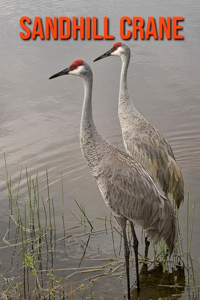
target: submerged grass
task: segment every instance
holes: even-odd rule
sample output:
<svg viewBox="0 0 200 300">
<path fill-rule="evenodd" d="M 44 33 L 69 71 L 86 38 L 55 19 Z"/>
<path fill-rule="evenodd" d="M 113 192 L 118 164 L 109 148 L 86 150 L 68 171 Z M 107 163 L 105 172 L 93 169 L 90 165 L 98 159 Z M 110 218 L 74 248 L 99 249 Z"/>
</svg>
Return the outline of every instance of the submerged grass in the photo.
<svg viewBox="0 0 200 300">
<path fill-rule="evenodd" d="M 8 202 L 9 218 L 8 227 L 3 242 L 0 246 L 0 251 L 6 249 L 11 252 L 14 248 L 11 258 L 11 265 L 2 277 L 3 285 L 2 299 L 109 299 L 113 299 L 112 293 L 99 294 L 101 289 L 96 282 L 116 278 L 116 287 L 120 284 L 120 290 L 125 290 L 122 282 L 126 281 L 125 275 L 123 251 L 121 251 L 122 245 L 122 234 L 111 214 L 109 218 L 95 218 L 102 222 L 102 230 L 96 229 L 93 220 L 91 221 L 87 215 L 87 210 L 75 200 L 78 209 L 76 213 L 72 212 L 76 219 L 75 226 L 66 226 L 65 218 L 63 174 L 61 169 L 61 206 L 62 230 L 56 230 L 56 211 L 53 199 L 50 194 L 50 188 L 48 172 L 46 170 L 46 202 L 40 194 L 38 173 L 33 180 L 26 168 L 25 172 L 27 193 L 21 191 L 21 184 L 23 173 L 21 168 L 17 188 L 13 186 L 12 181 L 8 174 L 8 170 L 5 156 L 6 180 L 8 195 Z M 167 250 L 163 241 L 157 245 L 153 245 L 153 256 L 148 259 L 143 255 L 139 253 L 141 284 L 145 291 L 146 295 L 150 295 L 152 291 L 158 289 L 156 298 L 151 294 L 151 299 L 167 299 L 162 296 L 163 289 L 169 299 L 198 299 L 199 293 L 198 266 L 194 266 L 194 261 L 191 254 L 194 223 L 195 200 L 190 204 L 188 187 L 187 204 L 187 219 L 179 235 L 176 250 L 170 260 L 167 254 Z M 104 240 L 112 240 L 113 253 L 107 252 L 102 245 L 92 246 L 96 236 L 104 234 Z M 63 252 L 65 268 L 56 269 L 57 257 Z M 182 239 L 186 234 L 186 252 L 183 251 Z M 130 246 L 132 246 L 132 240 L 128 233 Z M 141 291 L 140 299 L 148 300 L 143 296 Z M 135 267 L 130 270 L 135 276 Z M 132 266 L 135 259 L 130 259 Z M 121 295 L 115 299 L 122 299 Z M 147 281 L 149 286 L 144 286 Z M 81 234 L 80 228 L 84 228 Z M 114 290 L 113 294 L 118 295 Z M 135 291 L 133 288 L 133 296 Z"/>
</svg>

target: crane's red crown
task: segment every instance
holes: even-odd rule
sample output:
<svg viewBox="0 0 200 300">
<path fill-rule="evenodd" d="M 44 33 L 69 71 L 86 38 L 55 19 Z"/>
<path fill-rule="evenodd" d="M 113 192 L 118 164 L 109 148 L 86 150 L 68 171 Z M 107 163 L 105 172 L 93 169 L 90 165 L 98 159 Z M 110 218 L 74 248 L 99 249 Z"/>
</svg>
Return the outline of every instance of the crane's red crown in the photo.
<svg viewBox="0 0 200 300">
<path fill-rule="evenodd" d="M 78 59 L 73 62 L 72 63 L 70 66 L 70 69 L 71 71 L 77 69 L 78 67 L 83 65 L 84 64 L 83 60 L 79 59 Z"/>
<path fill-rule="evenodd" d="M 121 45 L 121 42 L 117 42 L 113 45 L 112 50 L 114 51 L 118 49 L 118 47 L 122 46 Z"/>
</svg>

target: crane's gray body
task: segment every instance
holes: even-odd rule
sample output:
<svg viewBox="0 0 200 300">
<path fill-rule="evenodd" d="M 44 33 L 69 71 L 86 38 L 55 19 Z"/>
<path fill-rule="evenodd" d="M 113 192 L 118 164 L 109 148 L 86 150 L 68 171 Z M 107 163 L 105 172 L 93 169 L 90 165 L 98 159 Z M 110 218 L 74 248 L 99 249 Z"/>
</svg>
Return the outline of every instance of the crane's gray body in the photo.
<svg viewBox="0 0 200 300">
<path fill-rule="evenodd" d="M 89 66 L 85 62 L 85 67 L 87 70 L 87 77 L 83 74 L 85 92 L 82 113 L 80 133 L 80 143 L 83 155 L 86 160 L 95 179 L 105 202 L 112 211 L 120 226 L 124 229 L 127 219 L 141 226 L 146 232 L 148 238 L 156 243 L 163 237 L 171 253 L 173 249 L 177 238 L 177 222 L 173 208 L 169 200 L 162 195 L 158 190 L 151 177 L 140 164 L 129 155 L 123 152 L 116 147 L 112 145 L 101 136 L 98 132 L 93 121 L 92 114 L 92 72 Z"/>
<path fill-rule="evenodd" d="M 127 72 L 130 59 L 130 50 L 128 46 L 122 43 L 122 45 L 124 52 L 120 55 L 122 60 L 122 67 L 120 81 L 119 97 L 118 114 L 121 127 L 123 140 L 126 151 L 145 168 L 159 185 L 166 195 L 170 193 L 173 197 L 178 208 L 184 200 L 184 184 L 182 175 L 176 161 L 172 150 L 170 146 L 163 136 L 137 111 L 129 97 L 127 85 Z"/>
<path fill-rule="evenodd" d="M 115 147 L 105 140 L 98 132 L 93 121 L 92 110 L 92 92 L 93 78 L 92 71 L 88 64 L 79 58 L 73 62 L 69 67 L 55 74 L 48 79 L 50 79 L 69 74 L 76 75 L 82 77 L 84 82 L 84 98 L 82 112 L 80 131 L 80 143 L 83 155 L 86 160 L 95 179 L 105 202 L 112 211 L 123 232 L 125 257 L 126 267 L 128 298 L 130 300 L 129 255 L 130 254 L 126 231 L 126 221 L 129 220 L 133 237 L 133 245 L 135 257 L 137 284 L 137 290 L 140 291 L 139 277 L 138 254 L 138 242 L 133 223 L 139 224 L 146 231 L 148 239 L 157 243 L 162 237 L 167 244 L 171 255 L 177 239 L 178 226 L 174 211 L 171 202 L 161 194 L 158 190 L 149 174 L 134 158 Z"/>
</svg>

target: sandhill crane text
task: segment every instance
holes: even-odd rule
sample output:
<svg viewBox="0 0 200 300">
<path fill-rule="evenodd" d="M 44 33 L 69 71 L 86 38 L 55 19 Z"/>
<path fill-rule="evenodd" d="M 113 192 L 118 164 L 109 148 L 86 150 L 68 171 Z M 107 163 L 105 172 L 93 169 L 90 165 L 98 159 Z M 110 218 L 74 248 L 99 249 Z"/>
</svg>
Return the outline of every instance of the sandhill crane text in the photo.
<svg viewBox="0 0 200 300">
<path fill-rule="evenodd" d="M 84 40 L 114 40 L 115 36 L 110 33 L 109 28 L 109 17 L 104 17 L 100 27 L 97 17 L 81 17 L 79 18 L 75 17 L 69 18 L 64 16 L 59 18 L 55 17 L 52 18 L 48 16 L 43 19 L 39 17 L 35 17 L 33 21 L 28 17 L 23 15 L 20 20 L 20 25 L 23 30 L 19 32 L 21 39 L 26 40 L 39 38 L 42 40 L 54 39 L 67 40 L 71 38 L 75 40 L 79 39 Z M 157 21 L 154 17 L 149 17 L 146 21 L 141 17 L 133 17 L 131 18 L 126 16 L 121 18 L 119 24 L 119 29 L 120 37 L 124 40 L 134 39 L 149 40 L 151 37 L 156 40 L 162 40 L 165 38 L 169 40 L 181 40 L 185 38 L 181 35 L 179 31 L 184 29 L 179 22 L 183 22 L 184 18 L 180 16 L 174 17 L 159 17 Z"/>
</svg>

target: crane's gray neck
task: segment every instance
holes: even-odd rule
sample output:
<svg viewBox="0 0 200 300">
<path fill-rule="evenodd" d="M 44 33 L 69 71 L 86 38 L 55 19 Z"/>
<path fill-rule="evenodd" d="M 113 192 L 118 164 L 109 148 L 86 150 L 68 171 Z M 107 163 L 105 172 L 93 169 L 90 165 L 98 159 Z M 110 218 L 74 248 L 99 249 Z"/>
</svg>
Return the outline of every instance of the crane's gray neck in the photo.
<svg viewBox="0 0 200 300">
<path fill-rule="evenodd" d="M 82 112 L 81 122 L 81 126 L 86 125 L 86 124 L 94 126 L 92 111 L 92 92 L 93 80 L 93 76 L 91 72 L 90 76 L 86 77 L 83 77 L 84 85 L 84 98 Z"/>
<path fill-rule="evenodd" d="M 92 109 L 92 83 L 93 85 L 92 71 L 87 77 L 83 77 L 84 85 L 84 98 L 82 112 L 80 131 L 80 143 L 82 152 L 84 157 L 88 163 L 89 166 L 93 173 L 94 173 L 95 168 L 98 164 L 98 161 L 100 161 L 103 154 L 103 150 L 102 152 L 101 149 L 105 143 L 104 139 L 102 137 L 98 132 L 96 128 L 93 120 Z"/>
<path fill-rule="evenodd" d="M 126 115 L 131 113 L 129 112 L 131 111 L 136 114 L 138 113 L 133 104 L 129 96 L 127 84 L 127 75 L 130 58 L 131 53 L 129 48 L 127 48 L 125 53 L 121 55 L 122 65 L 120 78 L 119 97 L 119 109 L 118 114 L 120 115 L 121 119 L 123 114 L 125 119 L 126 117 Z"/>
<path fill-rule="evenodd" d="M 124 54 L 121 56 L 122 64 L 120 80 L 120 94 L 122 94 L 127 93 L 128 95 L 127 82 L 127 76 L 128 68 L 130 60 L 130 50 L 125 53 L 127 54 Z"/>
</svg>

